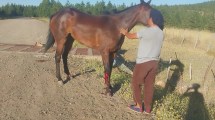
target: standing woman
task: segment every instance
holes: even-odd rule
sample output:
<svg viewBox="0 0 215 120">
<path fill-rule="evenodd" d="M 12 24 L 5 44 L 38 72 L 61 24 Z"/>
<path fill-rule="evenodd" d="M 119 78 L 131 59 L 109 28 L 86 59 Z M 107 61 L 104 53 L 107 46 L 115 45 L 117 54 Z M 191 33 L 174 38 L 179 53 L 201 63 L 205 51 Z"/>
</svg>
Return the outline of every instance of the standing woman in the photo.
<svg viewBox="0 0 215 120">
<path fill-rule="evenodd" d="M 162 31 L 164 27 L 164 20 L 162 15 L 161 12 L 155 9 L 152 9 L 150 13 L 150 17 L 148 20 L 148 26 L 140 30 L 139 32 L 135 33 L 129 33 L 127 29 L 123 29 L 123 28 L 120 30 L 121 34 L 125 35 L 127 38 L 132 39 L 139 39 L 138 54 L 137 52 L 136 64 L 133 71 L 133 77 L 131 83 L 132 88 L 133 92 L 133 99 L 136 104 L 134 105 L 130 105 L 129 108 L 134 111 L 139 112 L 151 113 L 151 107 L 154 91 L 154 86 L 155 78 L 157 71 L 159 58 L 163 41 L 164 37 L 163 31 Z M 142 104 L 141 93 L 141 87 L 142 83 L 144 86 L 144 108 Z"/>
</svg>

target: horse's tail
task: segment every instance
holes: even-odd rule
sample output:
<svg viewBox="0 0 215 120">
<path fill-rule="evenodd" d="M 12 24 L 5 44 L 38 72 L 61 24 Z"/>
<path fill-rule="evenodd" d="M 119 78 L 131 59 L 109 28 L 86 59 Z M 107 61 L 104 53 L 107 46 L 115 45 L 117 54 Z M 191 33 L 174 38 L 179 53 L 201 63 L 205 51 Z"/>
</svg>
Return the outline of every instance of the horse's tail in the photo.
<svg viewBox="0 0 215 120">
<path fill-rule="evenodd" d="M 53 35 L 50 30 L 51 29 L 49 29 L 47 37 L 47 42 L 46 43 L 44 52 L 48 52 L 46 51 L 53 46 L 55 42 Z"/>
<path fill-rule="evenodd" d="M 50 29 L 50 26 L 49 29 L 47 37 L 47 41 L 45 46 L 44 53 L 46 53 L 48 49 L 52 47 L 54 45 L 55 41 L 52 33 Z M 50 23 L 53 16 L 53 14 L 50 18 L 49 23 Z"/>
</svg>

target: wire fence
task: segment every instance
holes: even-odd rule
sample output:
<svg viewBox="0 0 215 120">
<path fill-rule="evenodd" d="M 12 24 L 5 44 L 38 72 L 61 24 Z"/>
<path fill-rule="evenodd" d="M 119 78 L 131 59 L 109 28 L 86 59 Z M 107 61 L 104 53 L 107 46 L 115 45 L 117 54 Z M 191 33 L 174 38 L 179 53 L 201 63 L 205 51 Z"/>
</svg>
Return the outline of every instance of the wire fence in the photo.
<svg viewBox="0 0 215 120">
<path fill-rule="evenodd" d="M 212 33 L 208 31 L 198 31 L 182 29 L 176 29 L 172 28 L 170 29 L 166 29 L 164 30 L 165 36 L 168 36 L 167 39 L 168 40 L 176 44 L 181 44 L 179 45 L 184 46 L 192 48 L 206 50 L 204 51 L 215 53 L 215 33 Z"/>
</svg>

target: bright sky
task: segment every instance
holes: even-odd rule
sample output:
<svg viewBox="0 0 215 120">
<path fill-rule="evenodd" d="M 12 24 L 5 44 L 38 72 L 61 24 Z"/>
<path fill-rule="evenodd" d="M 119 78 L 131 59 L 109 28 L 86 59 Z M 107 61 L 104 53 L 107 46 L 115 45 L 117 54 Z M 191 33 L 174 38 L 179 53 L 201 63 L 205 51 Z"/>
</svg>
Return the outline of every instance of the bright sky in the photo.
<svg viewBox="0 0 215 120">
<path fill-rule="evenodd" d="M 210 0 L 152 0 L 151 4 L 158 5 L 166 5 L 164 4 L 171 5 L 188 4 L 200 3 L 205 2 Z M 13 3 L 21 5 L 34 5 L 38 6 L 41 2 L 43 0 L 0 0 L 0 6 L 5 5 L 8 3 Z M 113 4 L 120 5 L 123 3 L 125 3 L 127 5 L 131 5 L 132 1 L 135 5 L 136 4 L 140 3 L 140 0 L 106 0 L 102 0 L 105 1 L 105 3 L 109 3 L 107 2 L 109 1 Z M 98 1 L 103 1 L 101 0 L 68 0 L 71 1 L 69 2 L 74 4 L 76 3 L 80 3 L 81 1 L 85 2 L 83 3 L 90 2 L 91 4 L 95 4 Z M 66 0 L 57 0 L 61 2 L 61 4 L 66 5 L 64 4 L 68 1 Z M 147 0 L 146 0 L 144 1 L 149 1 Z"/>
</svg>

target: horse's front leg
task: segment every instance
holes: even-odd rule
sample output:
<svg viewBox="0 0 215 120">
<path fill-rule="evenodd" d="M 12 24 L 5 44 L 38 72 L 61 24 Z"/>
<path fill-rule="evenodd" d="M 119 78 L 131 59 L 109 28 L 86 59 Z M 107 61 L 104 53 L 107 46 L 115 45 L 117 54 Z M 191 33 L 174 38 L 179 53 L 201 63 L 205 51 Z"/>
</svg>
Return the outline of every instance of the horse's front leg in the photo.
<svg viewBox="0 0 215 120">
<path fill-rule="evenodd" d="M 105 90 L 104 94 L 107 95 L 112 96 L 113 92 L 112 94 L 112 88 L 110 82 L 111 73 L 112 69 L 113 61 L 113 54 L 108 52 L 104 52 L 103 54 L 102 52 L 102 57 L 104 68 L 104 76 L 105 86 Z"/>
</svg>

